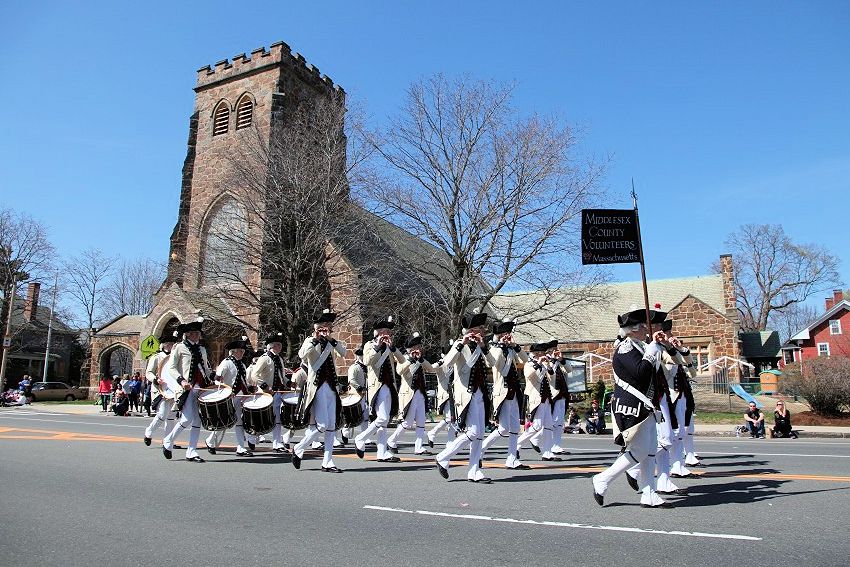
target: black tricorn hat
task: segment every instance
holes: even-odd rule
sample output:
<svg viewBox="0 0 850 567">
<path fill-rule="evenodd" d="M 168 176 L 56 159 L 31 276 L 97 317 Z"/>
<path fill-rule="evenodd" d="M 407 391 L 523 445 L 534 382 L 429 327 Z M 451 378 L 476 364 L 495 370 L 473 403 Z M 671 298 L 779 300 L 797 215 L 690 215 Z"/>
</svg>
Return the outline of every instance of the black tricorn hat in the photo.
<svg viewBox="0 0 850 567">
<path fill-rule="evenodd" d="M 333 323 L 337 317 L 336 313 L 331 312 L 330 309 L 324 309 L 321 314 L 314 318 L 313 324 L 329 323 Z"/>
<path fill-rule="evenodd" d="M 157 341 L 161 344 L 166 343 L 173 343 L 177 342 L 177 338 L 175 337 L 173 332 L 169 333 L 163 332 Z"/>
<path fill-rule="evenodd" d="M 559 342 L 558 338 L 551 337 L 549 343 L 548 341 L 549 348 L 553 349 L 557 349 Z"/>
<path fill-rule="evenodd" d="M 664 320 L 661 324 L 661 330 L 665 332 L 670 332 L 672 329 L 673 323 L 672 319 L 666 319 L 668 320 Z"/>
<path fill-rule="evenodd" d="M 492 324 L 492 331 L 494 335 L 500 335 L 512 332 L 516 324 L 516 320 L 508 320 L 506 319 L 501 321 L 497 321 Z"/>
<path fill-rule="evenodd" d="M 373 330 L 382 329 L 394 329 L 395 323 L 392 316 L 387 316 L 376 322 L 372 326 Z"/>
<path fill-rule="evenodd" d="M 468 313 L 463 316 L 462 321 L 462 325 L 464 329 L 469 329 L 480 326 L 486 325 L 487 320 L 488 316 L 486 313 Z"/>
<path fill-rule="evenodd" d="M 204 320 L 201 316 L 194 321 L 184 324 L 178 325 L 177 330 L 178 333 L 183 334 L 193 331 L 202 331 L 202 327 Z"/>
<path fill-rule="evenodd" d="M 420 333 L 414 332 L 412 336 L 408 338 L 405 344 L 406 348 L 411 348 L 415 346 L 421 345 L 422 339 Z"/>
<path fill-rule="evenodd" d="M 354 354 L 357 356 L 361 356 L 363 355 L 363 351 L 362 346 L 354 351 Z"/>
<path fill-rule="evenodd" d="M 226 343 L 225 348 L 226 351 L 237 349 L 241 349 L 246 350 L 246 343 L 244 338 L 239 339 L 233 340 Z"/>
<path fill-rule="evenodd" d="M 265 340 L 265 344 L 267 345 L 271 344 L 275 342 L 282 343 L 283 341 L 283 336 L 282 332 L 272 332 Z"/>
<path fill-rule="evenodd" d="M 636 309 L 622 315 L 618 315 L 618 323 L 620 327 L 629 327 L 643 323 L 646 323 L 646 309 Z M 659 324 L 666 318 L 667 313 L 662 311 L 650 310 L 650 319 L 653 324 Z"/>
<path fill-rule="evenodd" d="M 530 347 L 530 352 L 544 352 L 552 348 L 552 344 L 550 340 L 545 342 L 537 343 L 533 343 Z"/>
</svg>

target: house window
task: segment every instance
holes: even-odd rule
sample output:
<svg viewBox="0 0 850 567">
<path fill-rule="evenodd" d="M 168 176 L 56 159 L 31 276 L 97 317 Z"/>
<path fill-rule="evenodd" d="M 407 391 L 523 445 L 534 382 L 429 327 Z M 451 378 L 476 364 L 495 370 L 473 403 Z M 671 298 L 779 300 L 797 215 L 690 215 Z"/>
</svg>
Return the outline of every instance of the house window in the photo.
<svg viewBox="0 0 850 567">
<path fill-rule="evenodd" d="M 213 116 L 213 137 L 227 133 L 229 126 L 230 107 L 226 101 L 221 101 L 215 109 Z"/>
<path fill-rule="evenodd" d="M 690 351 L 694 368 L 699 372 L 700 367 L 710 362 L 709 351 L 709 347 L 706 343 L 701 345 L 687 345 Z"/>
<path fill-rule="evenodd" d="M 842 335 L 841 328 L 841 320 L 829 320 L 830 332 L 831 335 Z"/>
<path fill-rule="evenodd" d="M 817 344 L 818 350 L 818 356 L 826 356 L 826 357 L 830 356 L 830 350 L 829 343 L 819 343 Z"/>
<path fill-rule="evenodd" d="M 783 350 L 783 354 L 785 364 L 790 364 L 794 362 L 794 350 L 790 349 L 785 349 L 787 350 Z"/>
<path fill-rule="evenodd" d="M 237 104 L 236 117 L 236 128 L 237 130 L 249 127 L 251 126 L 252 120 L 254 103 L 250 96 L 246 94 L 240 100 Z"/>
<path fill-rule="evenodd" d="M 246 209 L 234 199 L 228 196 L 217 203 L 214 209 L 205 223 L 202 260 L 202 285 L 216 284 L 224 286 L 238 284 L 244 280 L 246 247 L 244 238 L 248 230 Z"/>
</svg>

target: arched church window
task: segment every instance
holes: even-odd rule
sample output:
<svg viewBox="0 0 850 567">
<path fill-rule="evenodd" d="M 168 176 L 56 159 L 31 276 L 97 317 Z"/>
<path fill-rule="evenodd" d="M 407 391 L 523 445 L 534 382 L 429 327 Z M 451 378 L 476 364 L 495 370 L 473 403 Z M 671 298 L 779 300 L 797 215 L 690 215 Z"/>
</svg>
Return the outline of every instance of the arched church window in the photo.
<svg viewBox="0 0 850 567">
<path fill-rule="evenodd" d="M 229 104 L 225 101 L 221 101 L 216 107 L 213 114 L 213 137 L 227 133 L 229 126 L 230 109 Z"/>
<path fill-rule="evenodd" d="M 214 205 L 214 209 L 205 221 L 202 244 L 202 266 L 201 275 L 202 285 L 229 286 L 242 282 L 245 272 L 246 241 L 248 228 L 246 211 L 243 206 L 232 197 L 226 196 Z"/>
<path fill-rule="evenodd" d="M 254 105 L 254 101 L 250 95 L 246 94 L 241 97 L 241 98 L 237 104 L 236 117 L 236 128 L 237 130 L 250 127 L 252 123 Z"/>
</svg>

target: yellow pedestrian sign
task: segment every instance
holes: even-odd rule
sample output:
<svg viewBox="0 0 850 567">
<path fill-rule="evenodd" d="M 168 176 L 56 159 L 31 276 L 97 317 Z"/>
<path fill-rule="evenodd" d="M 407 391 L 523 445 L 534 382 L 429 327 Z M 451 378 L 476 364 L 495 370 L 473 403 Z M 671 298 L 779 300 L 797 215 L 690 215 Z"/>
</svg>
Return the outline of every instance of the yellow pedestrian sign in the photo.
<svg viewBox="0 0 850 567">
<path fill-rule="evenodd" d="M 151 335 L 142 340 L 140 349 L 143 359 L 147 359 L 158 351 L 160 346 L 159 342 L 155 336 Z"/>
</svg>

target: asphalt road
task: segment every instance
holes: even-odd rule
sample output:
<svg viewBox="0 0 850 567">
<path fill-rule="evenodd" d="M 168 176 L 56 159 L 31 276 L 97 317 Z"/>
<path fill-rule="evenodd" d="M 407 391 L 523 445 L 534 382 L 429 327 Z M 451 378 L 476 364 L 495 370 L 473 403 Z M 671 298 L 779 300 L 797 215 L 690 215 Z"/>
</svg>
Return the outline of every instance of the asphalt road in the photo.
<svg viewBox="0 0 850 567">
<path fill-rule="evenodd" d="M 571 454 L 563 463 L 544 463 L 529 449 L 522 458 L 535 469 L 515 472 L 502 469 L 504 446 L 488 456 L 486 472 L 497 482 L 489 486 L 467 483 L 463 466 L 452 467 L 448 483 L 439 476 L 431 460 L 414 457 L 409 443 L 401 449 L 406 461 L 396 466 L 357 459 L 351 449 L 336 451 L 335 461 L 346 473 L 338 475 L 319 473 L 320 460 L 308 457 L 297 472 L 286 457 L 270 453 L 267 444 L 251 459 L 220 451 L 204 464 L 185 463 L 179 449 L 171 462 L 162 457 L 157 440 L 148 448 L 140 442 L 147 419 L 64 415 L 20 409 L 0 409 L 0 476 L 5 482 L 0 508 L 0 565 L 144 565 L 153 562 L 186 566 L 229 565 L 437 565 L 444 566 L 561 564 L 580 565 L 769 565 L 844 566 L 849 552 L 846 510 L 850 497 L 850 442 L 841 440 L 768 440 L 697 438 L 697 449 L 706 464 L 699 479 L 679 481 L 691 494 L 670 499 L 677 507 L 669 510 L 645 510 L 623 479 L 609 489 L 604 509 L 594 504 L 589 476 L 613 461 L 617 452 L 610 439 L 575 435 L 565 437 Z"/>
</svg>

